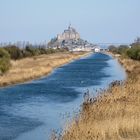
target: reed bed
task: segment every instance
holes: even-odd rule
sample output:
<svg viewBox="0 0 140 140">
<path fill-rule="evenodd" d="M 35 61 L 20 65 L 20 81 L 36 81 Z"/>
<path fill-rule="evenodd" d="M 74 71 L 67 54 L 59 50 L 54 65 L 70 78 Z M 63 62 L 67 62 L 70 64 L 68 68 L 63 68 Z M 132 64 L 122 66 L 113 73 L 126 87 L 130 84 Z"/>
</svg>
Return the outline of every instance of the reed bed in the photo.
<svg viewBox="0 0 140 140">
<path fill-rule="evenodd" d="M 100 92 L 98 96 L 94 98 L 90 98 L 90 97 L 83 103 L 81 111 L 79 113 L 78 117 L 75 117 L 71 123 L 66 125 L 64 130 L 61 135 L 59 133 L 59 137 L 57 134 L 53 135 L 52 136 L 52 140 L 56 139 L 63 140 L 140 140 L 140 62 L 131 60 L 130 59 L 118 58 L 120 62 L 125 68 L 128 74 L 128 77 L 126 82 L 119 81 L 115 81 L 111 83 L 109 89 L 100 91 Z"/>
</svg>

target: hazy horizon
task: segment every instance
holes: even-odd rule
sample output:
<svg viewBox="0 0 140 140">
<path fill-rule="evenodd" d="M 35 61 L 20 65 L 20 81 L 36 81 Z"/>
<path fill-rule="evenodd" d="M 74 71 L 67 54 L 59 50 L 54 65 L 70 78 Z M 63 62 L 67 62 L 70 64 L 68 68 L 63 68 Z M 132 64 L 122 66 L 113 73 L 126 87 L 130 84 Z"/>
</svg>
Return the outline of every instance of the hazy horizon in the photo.
<svg viewBox="0 0 140 140">
<path fill-rule="evenodd" d="M 53 0 L 39 0 L 41 1 L 33 0 L 26 0 L 22 1 L 16 0 L 8 1 L 10 0 L 3 0 L 5 1 L 0 0 L 0 16 L 1 20 L 0 27 L 0 42 L 12 42 L 21 41 L 40 42 L 45 40 L 48 41 L 59 33 L 62 33 L 64 29 L 66 29 L 70 22 L 75 29 L 79 32 L 82 38 L 94 43 L 130 43 L 138 36 L 140 36 L 140 32 L 139 28 L 140 22 L 140 7 L 139 9 L 140 1 L 138 0 L 122 0 L 124 1 L 118 0 L 117 1 L 111 0 L 102 1 L 100 0 L 89 0 L 85 1 L 77 0 L 61 0 L 57 1 Z"/>
</svg>

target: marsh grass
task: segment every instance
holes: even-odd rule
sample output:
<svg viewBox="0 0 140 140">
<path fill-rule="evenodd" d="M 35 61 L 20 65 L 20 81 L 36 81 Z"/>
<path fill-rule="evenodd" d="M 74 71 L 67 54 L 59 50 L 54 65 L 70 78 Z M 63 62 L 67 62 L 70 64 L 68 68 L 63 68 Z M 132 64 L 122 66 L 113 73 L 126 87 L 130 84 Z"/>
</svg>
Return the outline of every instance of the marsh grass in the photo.
<svg viewBox="0 0 140 140">
<path fill-rule="evenodd" d="M 113 83 L 108 90 L 105 90 L 95 98 L 92 98 L 88 100 L 89 101 L 83 103 L 81 112 L 79 114 L 79 118 L 72 121 L 71 124 L 67 124 L 62 134 L 64 136 L 60 137 L 57 137 L 57 139 L 66 140 L 140 140 L 140 63 L 139 61 L 135 61 L 128 59 L 119 58 L 120 63 L 123 65 L 128 73 L 128 77 L 126 82 L 125 83 L 119 82 Z"/>
<path fill-rule="evenodd" d="M 45 75 L 49 74 L 55 68 L 65 64 L 71 61 L 79 58 L 83 56 L 88 54 L 89 53 L 81 52 L 77 53 L 61 52 L 62 53 L 57 53 L 45 55 L 33 56 L 35 57 L 26 58 L 14 61 L 11 61 L 11 65 L 12 65 L 9 71 L 0 77 L 0 86 L 5 86 L 10 85 L 27 81 L 38 78 Z"/>
</svg>

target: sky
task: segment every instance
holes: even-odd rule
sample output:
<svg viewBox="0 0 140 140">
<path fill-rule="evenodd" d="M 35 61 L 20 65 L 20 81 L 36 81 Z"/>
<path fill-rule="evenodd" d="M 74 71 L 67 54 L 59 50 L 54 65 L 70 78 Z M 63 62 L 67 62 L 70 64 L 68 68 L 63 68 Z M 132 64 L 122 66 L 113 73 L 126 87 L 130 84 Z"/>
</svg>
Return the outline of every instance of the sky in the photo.
<svg viewBox="0 0 140 140">
<path fill-rule="evenodd" d="M 41 42 L 45 40 L 48 41 L 54 37 L 68 27 L 69 23 L 79 32 L 82 38 L 89 41 L 93 43 L 131 43 L 136 37 L 140 36 L 140 0 L 0 0 L 0 42 L 9 42 L 24 41 L 37 42 Z"/>
</svg>

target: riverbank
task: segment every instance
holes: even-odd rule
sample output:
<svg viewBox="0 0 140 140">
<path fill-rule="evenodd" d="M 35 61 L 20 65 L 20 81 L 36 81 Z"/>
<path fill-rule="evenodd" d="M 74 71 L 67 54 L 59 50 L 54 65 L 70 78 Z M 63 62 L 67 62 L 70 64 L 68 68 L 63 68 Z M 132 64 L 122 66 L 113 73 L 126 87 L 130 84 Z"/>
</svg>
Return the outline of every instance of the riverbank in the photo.
<svg viewBox="0 0 140 140">
<path fill-rule="evenodd" d="M 79 118 L 74 119 L 72 123 L 66 127 L 64 132 L 63 133 L 62 140 L 139 140 L 140 136 L 140 87 L 139 89 L 140 81 L 140 76 L 139 78 L 140 70 L 140 62 L 132 60 L 119 57 L 118 58 L 119 62 L 124 66 L 128 75 L 127 81 L 125 83 L 119 82 L 113 82 L 109 89 L 101 92 L 98 97 L 94 98 L 92 98 L 87 102 L 83 103 L 81 112 L 79 114 Z"/>
<path fill-rule="evenodd" d="M 52 70 L 73 60 L 78 59 L 89 54 L 89 52 L 80 52 L 72 53 L 68 52 L 64 52 L 62 53 L 57 53 L 46 55 L 42 55 L 29 58 L 27 58 L 15 61 L 11 61 L 11 65 L 12 65 L 10 69 L 7 73 L 2 76 L 0 76 L 0 87 L 2 87 L 7 86 L 24 82 L 35 79 L 39 78 L 39 77 L 47 75 L 52 72 Z"/>
</svg>

